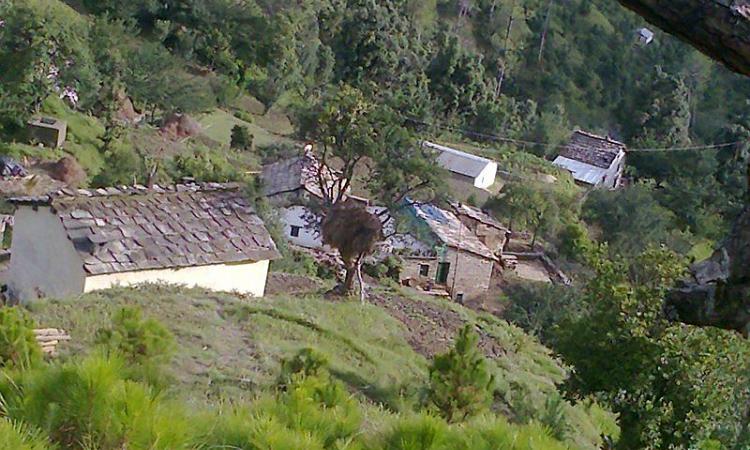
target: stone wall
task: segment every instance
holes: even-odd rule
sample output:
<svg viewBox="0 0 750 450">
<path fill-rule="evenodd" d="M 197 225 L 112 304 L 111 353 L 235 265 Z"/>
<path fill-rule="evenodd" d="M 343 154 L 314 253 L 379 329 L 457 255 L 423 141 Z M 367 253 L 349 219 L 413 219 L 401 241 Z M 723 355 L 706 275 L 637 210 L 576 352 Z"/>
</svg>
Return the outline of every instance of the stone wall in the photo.
<svg viewBox="0 0 750 450">
<path fill-rule="evenodd" d="M 440 262 L 446 262 L 450 264 L 445 288 L 450 292 L 453 299 L 457 299 L 459 295 L 463 293 L 463 300 L 473 298 L 486 292 L 490 285 L 494 261 L 464 251 L 459 252 L 454 249 L 448 249 L 444 258 L 412 257 L 406 258 L 401 274 L 401 279 L 417 279 L 422 284 L 430 280 L 435 282 Z M 430 268 L 426 277 L 420 275 L 420 265 L 426 265 Z"/>
</svg>

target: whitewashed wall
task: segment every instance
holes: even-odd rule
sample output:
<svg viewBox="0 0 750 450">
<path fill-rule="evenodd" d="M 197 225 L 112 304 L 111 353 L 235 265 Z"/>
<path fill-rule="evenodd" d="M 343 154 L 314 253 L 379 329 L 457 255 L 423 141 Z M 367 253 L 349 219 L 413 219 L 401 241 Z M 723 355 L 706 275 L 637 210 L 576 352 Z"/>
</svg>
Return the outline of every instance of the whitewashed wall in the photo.
<svg viewBox="0 0 750 450">
<path fill-rule="evenodd" d="M 147 270 L 91 276 L 86 279 L 83 291 L 87 292 L 104 289 L 116 286 L 128 286 L 151 282 L 160 282 L 191 287 L 201 287 L 218 291 L 234 291 L 259 297 L 264 295 L 269 265 L 269 261 L 265 261 L 231 264 L 220 264 L 172 269 Z"/>
<path fill-rule="evenodd" d="M 284 233 L 289 242 L 302 247 L 311 248 L 323 248 L 322 238 L 318 227 L 315 223 L 311 223 L 310 218 L 315 217 L 315 214 L 310 209 L 303 206 L 291 206 L 281 210 L 281 220 L 284 226 Z M 300 227 L 299 236 L 297 237 L 291 236 L 292 226 Z"/>
</svg>

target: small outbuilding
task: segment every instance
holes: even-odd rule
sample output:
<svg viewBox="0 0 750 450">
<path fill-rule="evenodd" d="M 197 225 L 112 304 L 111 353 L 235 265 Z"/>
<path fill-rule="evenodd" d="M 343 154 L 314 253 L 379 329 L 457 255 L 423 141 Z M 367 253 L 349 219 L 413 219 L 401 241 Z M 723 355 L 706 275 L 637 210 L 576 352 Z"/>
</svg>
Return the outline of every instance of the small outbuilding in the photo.
<svg viewBox="0 0 750 450">
<path fill-rule="evenodd" d="M 141 186 L 85 190 L 64 189 L 44 196 L 16 198 L 10 201 L 16 206 L 8 283 L 11 295 L 21 300 L 43 297 L 63 298 L 118 285 L 132 285 L 147 282 L 162 282 L 263 296 L 270 261 L 280 256 L 270 235 L 244 195 L 239 184 L 204 183 L 148 188 Z"/>
<path fill-rule="evenodd" d="M 66 140 L 67 126 L 66 122 L 55 118 L 47 117 L 38 117 L 32 119 L 28 124 L 29 136 L 32 142 L 37 142 L 47 147 L 54 148 L 62 148 Z"/>
<path fill-rule="evenodd" d="M 450 172 L 453 177 L 479 189 L 487 189 L 494 184 L 498 168 L 497 163 L 489 159 L 430 142 L 424 141 L 424 146 L 438 152 L 437 158 L 438 164 Z"/>
<path fill-rule="evenodd" d="M 430 204 L 411 204 L 409 210 L 415 220 L 414 235 L 421 244 L 413 253 L 404 255 L 404 264 L 401 274 L 402 281 L 416 280 L 423 284 L 438 286 L 446 290 L 454 300 L 461 301 L 480 295 L 489 289 L 494 267 L 499 260 L 487 246 L 465 225 L 451 212 Z"/>
<path fill-rule="evenodd" d="M 624 143 L 605 137 L 579 130 L 574 133 L 569 142 L 553 162 L 553 164 L 570 172 L 577 184 L 589 187 L 599 187 L 613 189 L 619 187 L 622 178 L 627 150 Z"/>
</svg>

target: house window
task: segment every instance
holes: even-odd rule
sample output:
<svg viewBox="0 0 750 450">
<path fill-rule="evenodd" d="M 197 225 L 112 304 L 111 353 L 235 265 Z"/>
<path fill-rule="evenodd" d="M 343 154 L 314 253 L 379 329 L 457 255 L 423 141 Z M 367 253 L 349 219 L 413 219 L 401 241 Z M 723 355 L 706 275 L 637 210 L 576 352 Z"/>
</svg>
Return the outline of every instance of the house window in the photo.
<svg viewBox="0 0 750 450">
<path fill-rule="evenodd" d="M 464 293 L 457 293 L 456 296 L 456 301 L 459 303 L 463 303 L 464 295 Z"/>
<path fill-rule="evenodd" d="M 419 267 L 419 272 L 420 276 L 427 277 L 429 276 L 429 272 L 430 266 L 427 264 L 420 264 Z"/>
<path fill-rule="evenodd" d="M 440 262 L 438 266 L 436 277 L 436 283 L 443 284 L 447 283 L 449 271 L 450 271 L 450 263 L 446 262 Z"/>
<path fill-rule="evenodd" d="M 292 225 L 290 231 L 290 236 L 293 237 L 299 237 L 300 232 L 301 228 L 300 226 L 296 226 Z"/>
</svg>

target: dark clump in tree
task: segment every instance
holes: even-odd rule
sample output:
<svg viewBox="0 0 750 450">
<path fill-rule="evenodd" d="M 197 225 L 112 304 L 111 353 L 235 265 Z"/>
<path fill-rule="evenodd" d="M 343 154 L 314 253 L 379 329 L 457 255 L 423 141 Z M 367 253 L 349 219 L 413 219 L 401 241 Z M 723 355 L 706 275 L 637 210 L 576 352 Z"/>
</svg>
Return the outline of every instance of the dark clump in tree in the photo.
<svg viewBox="0 0 750 450">
<path fill-rule="evenodd" d="M 436 356 L 430 369 L 430 377 L 429 400 L 438 410 L 443 417 L 450 422 L 462 421 L 487 409 L 492 401 L 494 378 L 490 371 L 489 364 L 478 348 L 477 344 L 479 338 L 469 324 L 458 333 L 454 348 L 444 355 Z"/>
<path fill-rule="evenodd" d="M 355 273 L 358 277 L 361 285 L 362 281 L 361 272 L 361 267 L 364 257 L 371 253 L 378 242 L 382 240 L 382 224 L 379 218 L 371 213 L 361 204 L 353 200 L 348 200 L 334 204 L 330 209 L 322 225 L 322 234 L 323 242 L 338 250 L 346 268 L 346 274 L 342 289 L 345 294 L 353 291 Z"/>
</svg>

